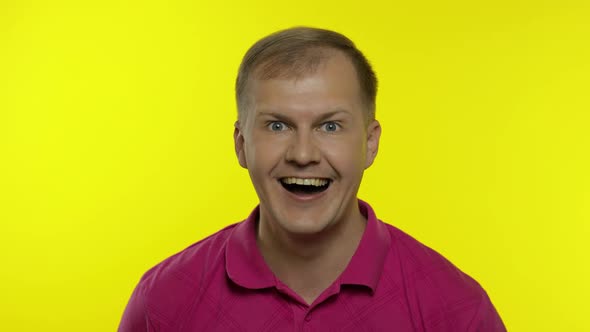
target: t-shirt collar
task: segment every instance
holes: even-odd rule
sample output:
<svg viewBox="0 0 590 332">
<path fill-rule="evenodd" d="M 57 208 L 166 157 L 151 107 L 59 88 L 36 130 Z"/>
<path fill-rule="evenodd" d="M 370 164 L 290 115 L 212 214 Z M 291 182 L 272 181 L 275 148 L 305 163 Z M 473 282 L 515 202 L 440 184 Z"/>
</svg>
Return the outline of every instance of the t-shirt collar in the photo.
<svg viewBox="0 0 590 332">
<path fill-rule="evenodd" d="M 256 228 L 259 212 L 259 205 L 251 213 L 247 219 L 236 226 L 233 231 L 228 240 L 225 253 L 226 263 L 226 271 L 229 278 L 237 284 L 243 287 L 251 289 L 261 289 L 276 286 L 276 280 L 273 273 L 268 266 L 258 248 L 256 239 L 257 237 Z"/>
<path fill-rule="evenodd" d="M 378 220 L 373 210 L 369 204 L 359 199 L 359 208 L 361 213 L 367 220 L 366 227 L 360 242 L 355 252 L 348 265 L 339 278 L 340 284 L 357 285 L 363 285 L 369 287 L 374 292 L 376 289 L 384 267 L 386 257 L 390 247 L 391 239 L 389 232 L 385 224 Z"/>
<path fill-rule="evenodd" d="M 260 207 L 256 207 L 246 220 L 236 226 L 229 238 L 226 248 L 226 271 L 229 278 L 238 285 L 251 289 L 260 289 L 278 286 L 278 281 L 264 260 L 258 248 L 256 241 L 256 227 Z M 377 218 L 373 210 L 366 202 L 358 200 L 360 212 L 367 218 L 367 224 L 359 245 L 348 265 L 337 281 L 341 284 L 354 285 L 364 285 L 375 291 L 382 272 L 385 260 L 391 242 L 388 230 Z"/>
</svg>

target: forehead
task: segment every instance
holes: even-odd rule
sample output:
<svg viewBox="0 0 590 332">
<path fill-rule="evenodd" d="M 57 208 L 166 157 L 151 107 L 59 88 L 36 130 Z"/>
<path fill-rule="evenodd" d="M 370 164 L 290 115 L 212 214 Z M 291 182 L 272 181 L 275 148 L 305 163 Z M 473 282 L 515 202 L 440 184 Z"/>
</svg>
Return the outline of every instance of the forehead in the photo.
<svg viewBox="0 0 590 332">
<path fill-rule="evenodd" d="M 250 110 L 255 113 L 273 111 L 300 114 L 306 112 L 329 112 L 339 109 L 347 110 L 351 112 L 361 111 L 362 105 L 361 89 L 355 69 L 351 61 L 342 52 L 333 52 L 329 56 L 322 60 L 313 71 L 297 75 L 280 75 L 270 78 L 254 77 L 250 83 L 248 94 L 251 104 Z"/>
</svg>

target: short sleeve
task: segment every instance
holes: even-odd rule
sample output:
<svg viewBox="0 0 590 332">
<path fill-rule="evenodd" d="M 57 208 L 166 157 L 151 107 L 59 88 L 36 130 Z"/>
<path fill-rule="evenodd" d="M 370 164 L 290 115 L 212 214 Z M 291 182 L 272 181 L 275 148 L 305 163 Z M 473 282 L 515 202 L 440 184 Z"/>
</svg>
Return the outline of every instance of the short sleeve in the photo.
<svg viewBox="0 0 590 332">
<path fill-rule="evenodd" d="M 149 319 L 145 307 L 144 295 L 142 291 L 142 284 L 140 283 L 135 288 L 129 300 L 122 317 L 118 330 L 118 332 L 146 332 L 150 331 L 149 326 Z"/>
<path fill-rule="evenodd" d="M 506 332 L 506 328 L 503 323 L 499 315 L 486 292 L 484 292 L 482 298 L 475 316 L 472 321 L 467 331 L 470 332 Z"/>
</svg>

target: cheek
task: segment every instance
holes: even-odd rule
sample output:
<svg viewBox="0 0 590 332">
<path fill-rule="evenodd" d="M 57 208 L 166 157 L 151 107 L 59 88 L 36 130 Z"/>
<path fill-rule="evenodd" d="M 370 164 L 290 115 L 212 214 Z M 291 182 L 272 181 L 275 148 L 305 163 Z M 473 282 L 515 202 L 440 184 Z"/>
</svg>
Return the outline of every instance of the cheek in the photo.
<svg viewBox="0 0 590 332">
<path fill-rule="evenodd" d="M 364 143 L 357 139 L 345 139 L 328 142 L 323 146 L 323 154 L 326 159 L 337 171 L 343 175 L 345 173 L 349 175 L 355 173 L 357 173 L 364 168 L 366 157 L 366 147 Z"/>
<path fill-rule="evenodd" d="M 258 168 L 271 167 L 281 158 L 282 153 L 285 144 L 275 137 L 273 138 L 261 135 L 254 135 L 251 140 L 246 146 L 246 157 L 250 165 Z"/>
</svg>

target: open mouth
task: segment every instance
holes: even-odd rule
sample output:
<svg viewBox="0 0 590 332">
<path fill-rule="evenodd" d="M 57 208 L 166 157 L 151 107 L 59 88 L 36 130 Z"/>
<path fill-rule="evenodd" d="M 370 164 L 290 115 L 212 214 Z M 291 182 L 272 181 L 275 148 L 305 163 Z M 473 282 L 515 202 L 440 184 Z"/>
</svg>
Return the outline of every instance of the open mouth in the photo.
<svg viewBox="0 0 590 332">
<path fill-rule="evenodd" d="M 279 181 L 284 188 L 288 191 L 294 194 L 301 195 L 310 195 L 323 192 L 330 186 L 331 180 L 322 178 L 295 178 L 291 177 L 289 178 L 281 178 Z"/>
</svg>

